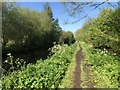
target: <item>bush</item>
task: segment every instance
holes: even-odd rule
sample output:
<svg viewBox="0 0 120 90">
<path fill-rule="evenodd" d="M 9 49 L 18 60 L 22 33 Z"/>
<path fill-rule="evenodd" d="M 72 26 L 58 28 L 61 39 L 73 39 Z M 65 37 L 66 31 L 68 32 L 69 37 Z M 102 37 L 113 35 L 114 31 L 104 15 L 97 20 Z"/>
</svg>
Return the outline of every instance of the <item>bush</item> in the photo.
<svg viewBox="0 0 120 90">
<path fill-rule="evenodd" d="M 118 54 L 119 56 L 120 54 L 120 33 L 119 29 L 120 27 L 119 23 L 120 19 L 120 8 L 118 8 L 114 10 L 108 9 L 106 9 L 102 10 L 98 17 L 95 19 L 90 20 L 84 25 L 82 29 L 77 31 L 76 34 L 76 39 L 79 40 L 83 41 L 87 43 L 92 44 L 93 47 L 96 48 L 103 49 L 105 48 L 111 52 L 114 52 Z"/>
<path fill-rule="evenodd" d="M 69 32 L 63 32 L 59 40 L 60 45 L 61 44 L 65 44 L 72 45 L 75 41 L 75 40 L 74 36 L 72 32 L 68 31 Z"/>
</svg>

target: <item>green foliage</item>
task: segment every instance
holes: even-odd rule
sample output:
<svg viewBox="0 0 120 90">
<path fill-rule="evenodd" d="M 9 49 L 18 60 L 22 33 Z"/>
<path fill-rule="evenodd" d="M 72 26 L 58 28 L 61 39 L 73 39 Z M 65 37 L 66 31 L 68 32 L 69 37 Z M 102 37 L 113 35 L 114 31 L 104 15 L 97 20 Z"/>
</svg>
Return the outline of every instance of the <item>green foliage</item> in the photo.
<svg viewBox="0 0 120 90">
<path fill-rule="evenodd" d="M 85 53 L 85 61 L 84 61 L 90 69 L 91 73 L 94 74 L 93 79 L 94 77 L 93 82 L 95 82 L 96 86 L 96 88 L 116 88 L 120 87 L 119 84 L 120 81 L 119 80 L 120 77 L 119 66 L 118 64 L 120 63 L 120 57 L 116 56 L 116 54 L 110 54 L 107 50 L 93 49 L 89 47 L 86 43 L 81 43 L 82 46 Z"/>
<path fill-rule="evenodd" d="M 120 25 L 119 27 L 120 16 L 119 11 L 120 13 L 120 8 L 117 8 L 113 10 L 109 9 L 106 9 L 102 10 L 98 17 L 95 19 L 88 20 L 80 30 L 77 30 L 76 35 L 76 40 L 84 42 L 80 44 L 82 45 L 82 46 L 86 55 L 85 59 L 84 64 L 88 64 L 86 65 L 89 66 L 90 69 L 92 74 L 94 75 L 93 78 L 93 82 L 95 82 L 97 88 L 116 88 L 120 87 L 119 85 L 120 79 L 119 81 L 120 75 L 118 64 L 120 63 L 120 56 L 119 58 L 120 50 L 120 29 L 119 31 Z M 88 44 L 85 44 L 86 43 Z"/>
<path fill-rule="evenodd" d="M 72 44 L 74 45 L 64 48 L 63 48 L 56 53 L 50 58 L 46 59 L 43 63 L 43 61 L 38 61 L 35 65 L 31 64 L 28 64 L 26 68 L 23 70 L 16 71 L 12 73 L 7 76 L 2 77 L 2 80 L 3 84 L 2 82 L 3 89 L 9 88 L 13 89 L 14 88 L 22 88 L 26 89 L 33 88 L 58 88 L 58 87 L 61 82 L 61 81 L 63 78 L 68 67 L 68 66 L 70 63 L 73 57 L 73 55 L 76 49 L 76 44 Z"/>
<path fill-rule="evenodd" d="M 31 9 L 25 8 L 21 8 L 15 3 L 4 2 L 3 4 L 2 2 L 2 18 L 3 42 L 3 56 L 6 60 L 6 54 L 8 53 L 12 53 L 13 56 L 17 54 L 23 54 L 23 52 L 29 54 L 27 53 L 31 54 L 35 53 L 38 50 L 46 50 L 47 52 L 48 48 L 49 48 L 53 46 L 53 42 L 58 42 L 60 37 L 62 33 L 62 30 L 58 23 L 58 19 L 54 19 L 52 13 L 52 11 L 49 5 L 50 4 L 45 4 L 44 9 L 44 10 L 40 12 L 34 11 L 29 10 Z M 35 62 L 35 60 L 34 60 L 30 62 Z"/>
<path fill-rule="evenodd" d="M 20 7 L 15 4 L 17 3 L 3 3 L 2 8 L 3 13 L 2 17 L 3 27 L 3 40 L 4 46 L 9 46 L 14 45 L 19 46 L 25 44 L 23 45 L 27 45 L 26 47 L 33 49 L 36 47 L 37 48 L 43 48 L 47 49 L 52 46 L 53 42 L 58 41 L 60 36 L 61 30 L 61 29 L 58 24 L 58 19 L 54 19 L 52 13 L 52 11 L 49 5 L 50 4 L 46 4 L 45 6 L 45 10 L 41 12 L 33 11 L 28 10 L 30 9 L 24 8 L 18 8 Z"/>
<path fill-rule="evenodd" d="M 2 3 L 2 23 L 3 37 L 3 46 L 5 46 L 8 42 L 14 44 L 18 42 L 20 43 L 23 41 L 21 41 L 24 37 L 23 38 L 24 34 L 24 29 L 22 29 L 24 26 L 24 19 L 21 19 L 24 17 L 19 13 L 18 9 L 19 11 L 19 7 L 16 7 L 18 6 L 14 3 L 4 3 L 6 2 Z"/>
<path fill-rule="evenodd" d="M 120 44 L 119 38 L 120 34 L 118 33 L 120 33 L 119 28 L 120 28 L 119 23 L 118 25 L 120 19 L 119 16 L 119 11 L 120 9 L 117 9 L 113 11 L 111 10 L 104 10 L 101 12 L 99 17 L 97 17 L 99 18 L 95 20 L 95 27 L 91 28 L 90 31 L 91 31 L 95 30 L 94 31 L 91 35 L 92 39 L 93 38 L 92 42 L 93 42 L 94 47 L 107 48 L 111 49 L 115 52 L 118 52 L 119 54 L 120 49 L 119 42 Z"/>
<path fill-rule="evenodd" d="M 120 16 L 119 15 L 120 9 L 118 8 L 114 10 L 108 9 L 106 9 L 102 10 L 98 17 L 96 19 L 90 20 L 84 25 L 82 29 L 77 31 L 76 34 L 76 39 L 79 40 L 86 42 L 90 44 L 92 44 L 93 47 L 103 49 L 105 48 L 109 50 L 109 51 L 116 52 L 119 56 L 120 50 L 120 36 L 119 38 L 120 34 L 120 29 L 119 31 L 120 25 L 119 26 Z"/>
<path fill-rule="evenodd" d="M 74 36 L 72 32 L 68 31 L 69 32 L 63 32 L 59 40 L 59 43 L 62 43 L 70 45 L 74 43 L 75 41 Z"/>
<path fill-rule="evenodd" d="M 80 41 L 84 41 L 84 42 L 92 44 L 91 43 L 91 39 L 90 35 L 89 28 L 91 28 L 91 26 L 93 23 L 94 19 L 90 19 L 89 21 L 88 19 L 88 23 L 87 21 L 80 30 L 78 30 L 75 32 L 76 40 Z"/>
<path fill-rule="evenodd" d="M 50 54 L 51 55 L 56 53 L 60 50 L 68 46 L 67 44 L 63 44 L 61 45 L 55 43 L 57 42 L 54 42 L 54 46 L 51 48 L 49 48 Z"/>
</svg>

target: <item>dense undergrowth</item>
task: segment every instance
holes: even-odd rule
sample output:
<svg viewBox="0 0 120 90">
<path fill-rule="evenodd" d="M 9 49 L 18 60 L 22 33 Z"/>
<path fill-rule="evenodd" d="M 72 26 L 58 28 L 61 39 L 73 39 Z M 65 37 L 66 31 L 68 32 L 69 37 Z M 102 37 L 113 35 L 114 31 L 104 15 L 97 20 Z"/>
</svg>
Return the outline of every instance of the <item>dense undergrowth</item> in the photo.
<svg viewBox="0 0 120 90">
<path fill-rule="evenodd" d="M 37 60 L 39 61 L 35 64 L 28 64 L 27 67 L 22 70 L 19 70 L 12 73 L 6 76 L 3 76 L 2 79 L 2 87 L 3 89 L 8 88 L 12 88 L 10 89 L 17 88 L 22 88 L 26 89 L 31 88 L 58 88 L 59 85 L 61 81 L 64 77 L 68 67 L 72 60 L 74 53 L 76 49 L 77 44 L 72 44 L 74 45 L 64 48 L 63 48 L 55 53 L 52 57 L 50 57 L 44 61 Z"/>
<path fill-rule="evenodd" d="M 85 59 L 83 63 L 86 64 L 87 64 L 88 68 L 89 68 L 91 73 L 92 73 L 93 81 L 94 83 L 95 81 L 96 86 L 95 84 L 95 88 L 116 88 L 120 87 L 119 82 L 120 84 L 120 73 L 119 69 L 120 57 L 119 57 L 115 54 L 111 54 L 104 49 L 105 50 L 95 49 L 94 49 L 88 46 L 86 43 L 82 42 L 81 43 L 82 47 L 85 54 Z"/>
</svg>

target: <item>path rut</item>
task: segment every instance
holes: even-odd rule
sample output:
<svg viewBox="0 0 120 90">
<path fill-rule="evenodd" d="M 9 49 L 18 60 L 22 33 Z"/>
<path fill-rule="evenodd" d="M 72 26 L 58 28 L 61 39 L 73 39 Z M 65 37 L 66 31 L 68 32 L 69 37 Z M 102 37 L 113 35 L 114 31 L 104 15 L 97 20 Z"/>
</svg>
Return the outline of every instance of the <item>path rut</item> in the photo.
<svg viewBox="0 0 120 90">
<path fill-rule="evenodd" d="M 81 61 L 83 58 L 82 47 L 76 54 L 76 65 L 74 73 L 74 83 L 73 88 L 81 88 L 81 85 L 80 87 L 82 80 L 81 82 L 80 74 L 81 72 L 80 67 Z"/>
</svg>

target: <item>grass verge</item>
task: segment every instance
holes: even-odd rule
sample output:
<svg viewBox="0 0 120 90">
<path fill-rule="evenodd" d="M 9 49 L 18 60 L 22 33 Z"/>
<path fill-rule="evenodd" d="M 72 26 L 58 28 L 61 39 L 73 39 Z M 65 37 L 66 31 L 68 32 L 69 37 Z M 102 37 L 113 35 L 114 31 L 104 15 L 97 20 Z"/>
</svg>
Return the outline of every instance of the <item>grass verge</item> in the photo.
<svg viewBox="0 0 120 90">
<path fill-rule="evenodd" d="M 120 63 L 120 57 L 116 56 L 116 54 L 111 54 L 106 50 L 94 49 L 90 47 L 86 43 L 82 42 L 81 41 L 81 45 L 85 54 L 85 59 L 82 63 L 81 68 L 83 68 L 83 65 L 86 64 L 87 64 L 88 67 L 90 71 L 92 79 L 92 82 L 95 82 L 96 86 L 95 84 L 95 88 L 118 88 L 120 87 L 119 83 L 120 79 L 119 81 L 120 77 L 120 73 L 118 64 Z M 84 71 L 82 69 L 82 75 L 81 75 L 83 83 L 85 83 L 86 79 Z M 87 88 L 87 87 L 83 85 L 83 87 Z"/>
</svg>

